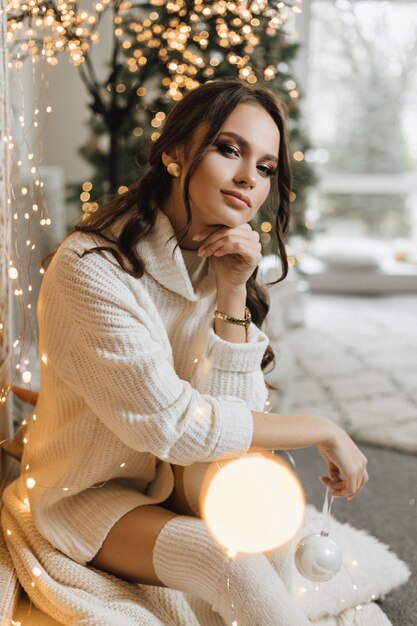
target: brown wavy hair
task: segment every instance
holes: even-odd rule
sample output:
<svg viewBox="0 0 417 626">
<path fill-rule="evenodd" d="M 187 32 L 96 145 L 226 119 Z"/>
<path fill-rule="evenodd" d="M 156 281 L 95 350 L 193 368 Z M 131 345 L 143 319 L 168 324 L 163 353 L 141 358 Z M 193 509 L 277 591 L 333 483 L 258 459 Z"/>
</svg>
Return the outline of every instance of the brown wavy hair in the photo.
<svg viewBox="0 0 417 626">
<path fill-rule="evenodd" d="M 110 252 L 125 271 L 138 278 L 143 275 L 145 268 L 144 260 L 139 257 L 136 247 L 139 241 L 150 232 L 155 223 L 158 207 L 162 207 L 171 192 L 172 179 L 162 161 L 162 152 L 171 152 L 176 146 L 186 148 L 192 146 L 196 131 L 204 125 L 207 129 L 199 145 L 193 155 L 193 159 L 185 175 L 183 197 L 187 214 L 187 222 L 175 235 L 180 246 L 190 227 L 192 219 L 189 192 L 190 179 L 207 150 L 216 140 L 227 118 L 239 103 L 254 103 L 263 107 L 271 116 L 279 129 L 280 139 L 277 174 L 271 180 L 271 189 L 266 202 L 275 219 L 275 228 L 282 272 L 280 277 L 270 284 L 275 284 L 284 279 L 288 271 L 288 265 L 284 241 L 289 225 L 289 199 L 291 187 L 291 175 L 286 117 L 284 105 L 273 92 L 266 88 L 255 87 L 235 78 L 210 81 L 191 91 L 173 106 L 167 116 L 160 136 L 151 146 L 148 169 L 143 176 L 131 184 L 123 195 L 115 194 L 97 212 L 86 214 L 73 228 L 72 232 L 79 231 L 98 235 L 116 246 L 97 246 L 86 251 L 82 254 L 105 251 Z M 266 290 L 256 281 L 257 267 L 247 282 L 247 304 L 254 323 L 260 328 L 269 310 L 269 300 Z M 126 219 L 116 238 L 111 238 L 108 233 L 110 228 L 126 214 Z M 269 345 L 262 360 L 262 370 L 276 358 L 272 349 Z M 129 261 L 131 267 L 127 267 L 123 257 Z"/>
</svg>

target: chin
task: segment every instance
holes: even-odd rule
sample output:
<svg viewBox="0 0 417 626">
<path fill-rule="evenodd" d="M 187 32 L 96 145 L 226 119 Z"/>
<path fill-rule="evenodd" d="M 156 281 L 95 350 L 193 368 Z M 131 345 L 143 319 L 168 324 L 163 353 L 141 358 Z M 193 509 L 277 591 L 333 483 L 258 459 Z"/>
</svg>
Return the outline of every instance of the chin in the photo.
<svg viewBox="0 0 417 626">
<path fill-rule="evenodd" d="M 246 223 L 250 220 L 252 216 L 245 212 L 231 210 L 228 208 L 223 211 L 212 212 L 210 220 L 212 226 L 225 226 L 231 228 L 235 228 L 240 226 Z"/>
<path fill-rule="evenodd" d="M 244 215 L 241 213 L 238 214 L 230 217 L 228 216 L 224 216 L 223 221 L 224 225 L 229 227 L 231 228 L 235 228 L 240 226 L 246 223 L 251 219 L 250 216 Z"/>
</svg>

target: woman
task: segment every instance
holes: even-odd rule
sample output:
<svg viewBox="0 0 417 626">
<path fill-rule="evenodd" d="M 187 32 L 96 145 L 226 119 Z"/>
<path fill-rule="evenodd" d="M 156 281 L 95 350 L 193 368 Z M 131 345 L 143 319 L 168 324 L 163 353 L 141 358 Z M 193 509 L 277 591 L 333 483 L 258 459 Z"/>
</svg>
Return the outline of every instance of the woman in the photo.
<svg viewBox="0 0 417 626">
<path fill-rule="evenodd" d="M 29 428 L 21 478 L 9 487 L 23 501 L 27 497 L 34 526 L 50 544 L 81 565 L 89 565 L 129 581 L 169 587 L 193 594 L 208 603 L 227 622 L 236 618 L 238 625 L 295 626 L 309 623 L 287 591 L 289 569 L 285 548 L 269 554 L 238 556 L 231 564 L 198 515 L 199 487 L 209 462 L 245 454 L 251 449 L 292 449 L 316 445 L 328 464 L 328 476 L 321 479 L 337 497 L 353 497 L 368 480 L 365 457 L 348 436 L 329 419 L 317 416 L 264 414 L 267 393 L 261 371 L 274 357 L 260 326 L 268 310 L 266 294 L 256 282 L 256 269 L 262 255 L 258 233 L 249 225 L 266 201 L 277 207 L 276 228 L 284 278 L 287 270 L 284 242 L 289 216 L 290 176 L 287 133 L 281 105 L 272 93 L 232 79 L 210 82 L 193 91 L 171 109 L 159 139 L 152 145 L 149 172 L 100 212 L 88 214 L 59 248 L 45 275 L 39 302 L 40 344 L 42 383 L 34 421 Z M 232 608 L 228 592 L 227 575 L 237 597 Z"/>
</svg>

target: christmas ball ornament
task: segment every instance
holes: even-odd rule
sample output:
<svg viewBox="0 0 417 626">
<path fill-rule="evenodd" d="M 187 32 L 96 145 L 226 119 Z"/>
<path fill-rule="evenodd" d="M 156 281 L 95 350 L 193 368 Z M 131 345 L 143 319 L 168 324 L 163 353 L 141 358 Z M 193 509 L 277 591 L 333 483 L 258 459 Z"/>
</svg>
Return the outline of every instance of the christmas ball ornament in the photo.
<svg viewBox="0 0 417 626">
<path fill-rule="evenodd" d="M 327 581 L 334 577 L 340 570 L 342 563 L 342 554 L 338 546 L 333 540 L 329 538 L 327 532 L 322 532 L 319 534 L 312 534 L 307 536 L 300 540 L 297 546 L 295 554 L 295 560 L 296 566 L 301 575 L 312 581 L 319 582 Z"/>
</svg>

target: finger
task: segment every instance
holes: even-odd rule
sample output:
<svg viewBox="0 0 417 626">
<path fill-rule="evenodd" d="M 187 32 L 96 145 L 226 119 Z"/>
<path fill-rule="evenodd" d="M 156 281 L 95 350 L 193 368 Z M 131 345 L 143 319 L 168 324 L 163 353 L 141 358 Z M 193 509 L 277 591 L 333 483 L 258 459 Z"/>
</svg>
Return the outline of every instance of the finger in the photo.
<svg viewBox="0 0 417 626">
<path fill-rule="evenodd" d="M 245 254 L 246 251 L 259 257 L 261 256 L 261 246 L 260 242 L 242 241 L 243 240 L 235 241 L 226 241 L 223 239 L 209 245 L 210 246 L 199 249 L 198 255 L 202 257 L 208 257 L 214 255 L 220 248 L 224 247 L 228 254 L 232 253 Z"/>
<path fill-rule="evenodd" d="M 358 471 L 352 476 L 352 496 L 357 494 L 367 482 L 368 476 L 366 469 L 367 461 L 366 457 L 361 453 L 360 456 L 360 467 Z"/>
<path fill-rule="evenodd" d="M 328 469 L 328 473 L 327 477 L 329 482 L 333 482 L 336 483 L 341 481 L 342 479 L 341 473 L 337 466 L 331 461 L 324 456 L 322 455 L 326 463 Z"/>
<path fill-rule="evenodd" d="M 346 487 L 347 486 L 343 483 L 335 485 L 328 484 L 330 490 L 331 488 L 332 495 L 336 496 L 340 496 L 342 494 L 347 493 Z"/>
<path fill-rule="evenodd" d="M 326 476 L 320 476 L 319 479 L 325 486 L 328 486 L 330 481 L 330 479 Z"/>
<path fill-rule="evenodd" d="M 240 236 L 227 234 L 223 237 L 218 238 L 208 243 L 204 243 L 199 249 L 199 256 L 210 256 L 223 245 L 233 246 L 239 250 L 239 246 L 251 248 L 260 254 L 262 249 L 258 234 L 257 236 L 249 238 L 245 238 Z"/>
<path fill-rule="evenodd" d="M 358 493 L 364 488 L 367 483 L 369 479 L 369 476 L 367 470 L 365 469 L 361 484 L 360 485 L 357 492 Z"/>
<path fill-rule="evenodd" d="M 212 253 L 218 250 L 222 247 L 227 247 L 231 250 L 235 249 L 236 250 L 247 250 L 257 254 L 261 254 L 261 245 L 259 239 L 253 240 L 236 238 L 234 237 L 232 238 L 224 238 L 210 245 L 207 249 Z"/>
<path fill-rule="evenodd" d="M 359 485 L 359 472 L 352 469 L 349 473 L 348 471 L 347 474 L 345 478 L 346 482 L 346 490 L 351 496 L 355 494 Z"/>
<path fill-rule="evenodd" d="M 199 253 L 205 251 L 208 255 L 212 254 L 222 246 L 225 245 L 230 245 L 238 247 L 239 245 L 247 247 L 261 252 L 261 245 L 258 233 L 255 232 L 249 237 L 236 233 L 228 232 L 222 236 L 217 236 L 210 238 L 210 242 L 208 244 L 208 240 L 201 245 L 199 249 Z"/>
<path fill-rule="evenodd" d="M 339 498 L 352 498 L 355 494 L 352 490 L 347 487 L 345 483 L 335 487 L 332 492 L 332 496 Z"/>
<path fill-rule="evenodd" d="M 342 491 L 345 485 L 341 486 L 340 486 L 332 484 L 328 477 L 320 477 L 320 480 L 325 487 L 330 490 L 330 495 L 333 497 L 337 497 Z"/>
<path fill-rule="evenodd" d="M 362 484 L 362 480 L 359 475 L 356 477 L 352 477 L 350 482 L 347 480 L 345 489 L 341 491 L 339 495 L 343 497 L 347 497 L 350 501 L 360 490 Z"/>
<path fill-rule="evenodd" d="M 342 481 L 335 482 L 331 480 L 325 476 L 321 476 L 320 479 L 323 484 L 331 490 L 331 496 L 335 498 L 350 498 L 356 495 L 346 488 L 346 482 L 342 480 Z"/>
<path fill-rule="evenodd" d="M 330 490 L 332 496 L 337 496 L 341 493 L 346 489 L 345 481 L 341 481 L 337 482 L 333 481 L 326 476 L 320 476 L 319 478 L 322 483 Z"/>
<path fill-rule="evenodd" d="M 257 249 L 249 248 L 245 246 L 240 242 L 236 242 L 232 244 L 226 244 L 222 245 L 220 241 L 217 249 L 214 250 L 213 255 L 217 257 L 224 256 L 228 254 L 237 254 L 242 257 L 245 262 L 250 266 L 256 266 L 260 261 L 261 257 L 261 253 Z"/>
<path fill-rule="evenodd" d="M 258 232 L 254 230 L 253 231 L 249 225 L 249 230 L 240 227 L 232 228 L 220 228 L 206 237 L 204 237 L 200 249 L 205 249 L 221 239 L 225 239 L 225 241 L 245 240 L 259 242 L 260 238 Z M 198 236 L 198 240 L 200 240 L 200 236 Z M 196 235 L 193 239 L 196 239 Z"/>
</svg>

